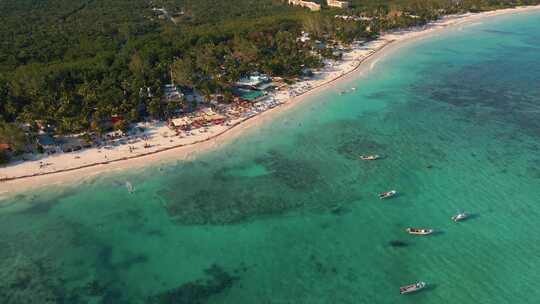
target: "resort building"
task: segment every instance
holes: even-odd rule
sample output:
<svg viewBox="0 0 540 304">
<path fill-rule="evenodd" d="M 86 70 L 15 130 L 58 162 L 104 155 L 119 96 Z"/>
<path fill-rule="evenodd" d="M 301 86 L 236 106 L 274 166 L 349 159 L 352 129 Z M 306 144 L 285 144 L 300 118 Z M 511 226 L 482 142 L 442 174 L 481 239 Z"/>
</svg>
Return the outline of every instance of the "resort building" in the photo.
<svg viewBox="0 0 540 304">
<path fill-rule="evenodd" d="M 235 85 L 238 87 L 247 88 L 253 89 L 262 84 L 267 83 L 271 81 L 270 77 L 264 74 L 256 73 L 254 73 L 250 75 L 251 76 L 241 78 Z"/>
<path fill-rule="evenodd" d="M 178 128 L 183 129 L 187 128 L 192 124 L 192 120 L 188 117 L 180 117 L 178 118 L 170 119 L 169 122 L 169 128 L 174 129 Z"/>
<path fill-rule="evenodd" d="M 184 95 L 183 93 L 179 91 L 177 87 L 173 84 L 166 84 L 163 88 L 163 98 L 167 101 L 180 101 L 183 99 Z"/>
<path fill-rule="evenodd" d="M 312 11 L 318 11 L 321 9 L 321 5 L 317 3 L 308 1 L 298 0 L 288 0 L 288 4 L 293 5 L 309 8 Z"/>
<path fill-rule="evenodd" d="M 344 9 L 349 7 L 349 2 L 345 1 L 331 0 L 327 0 L 327 5 L 331 7 L 341 8 Z"/>
<path fill-rule="evenodd" d="M 235 83 L 233 90 L 233 94 L 243 100 L 250 101 L 254 101 L 265 95 L 270 91 L 274 90 L 278 85 L 272 82 L 272 78 L 268 75 L 256 72 L 248 76 L 242 78 Z"/>
<path fill-rule="evenodd" d="M 168 123 L 169 128 L 175 130 L 177 129 L 188 130 L 195 128 L 199 128 L 212 125 L 222 124 L 226 121 L 227 117 L 221 114 L 215 112 L 212 108 L 206 107 L 207 108 L 200 109 L 189 116 L 183 116 L 178 118 L 170 119 Z"/>
</svg>

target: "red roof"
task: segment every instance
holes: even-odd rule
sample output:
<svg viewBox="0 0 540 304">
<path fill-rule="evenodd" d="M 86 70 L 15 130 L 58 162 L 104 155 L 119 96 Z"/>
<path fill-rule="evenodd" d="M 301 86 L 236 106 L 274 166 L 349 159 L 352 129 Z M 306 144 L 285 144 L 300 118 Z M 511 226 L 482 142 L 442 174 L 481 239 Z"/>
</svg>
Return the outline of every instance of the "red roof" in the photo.
<svg viewBox="0 0 540 304">
<path fill-rule="evenodd" d="M 119 122 L 123 122 L 123 117 L 121 116 L 112 116 L 111 118 L 111 122 L 114 124 L 121 123 Z"/>
</svg>

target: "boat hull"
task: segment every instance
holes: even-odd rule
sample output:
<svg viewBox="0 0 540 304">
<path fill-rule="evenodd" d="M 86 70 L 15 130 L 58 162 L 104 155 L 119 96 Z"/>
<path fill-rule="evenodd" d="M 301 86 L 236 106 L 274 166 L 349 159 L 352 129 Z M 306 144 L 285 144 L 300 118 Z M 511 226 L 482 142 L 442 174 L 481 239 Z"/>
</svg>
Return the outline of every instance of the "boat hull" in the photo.
<svg viewBox="0 0 540 304">
<path fill-rule="evenodd" d="M 393 197 L 396 196 L 397 192 L 395 190 L 391 190 L 393 191 L 390 191 L 382 193 L 379 194 L 379 198 L 382 199 L 388 199 Z"/>
<path fill-rule="evenodd" d="M 409 234 L 414 235 L 421 235 L 423 236 L 432 234 L 435 231 L 432 229 L 414 228 L 407 228 L 406 230 Z"/>
<path fill-rule="evenodd" d="M 400 287 L 400 294 L 402 294 L 403 295 L 417 292 L 425 288 L 427 284 L 424 282 L 419 282 L 417 283 Z"/>
<path fill-rule="evenodd" d="M 379 160 L 377 159 L 381 158 L 377 155 L 367 156 L 362 155 L 361 157 L 360 155 L 360 159 L 367 161 Z"/>
<path fill-rule="evenodd" d="M 459 214 L 457 215 L 456 215 L 451 218 L 454 222 L 457 222 L 465 220 L 470 216 L 467 214 Z"/>
</svg>

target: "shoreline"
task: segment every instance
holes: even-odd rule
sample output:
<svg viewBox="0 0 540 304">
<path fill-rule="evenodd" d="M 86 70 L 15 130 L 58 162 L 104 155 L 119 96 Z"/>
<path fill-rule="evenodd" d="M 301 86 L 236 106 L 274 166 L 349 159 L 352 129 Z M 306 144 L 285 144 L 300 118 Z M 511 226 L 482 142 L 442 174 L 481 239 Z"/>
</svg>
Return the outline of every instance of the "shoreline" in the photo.
<svg viewBox="0 0 540 304">
<path fill-rule="evenodd" d="M 58 165 L 65 165 L 65 167 L 51 167 L 51 170 L 43 171 L 36 169 L 39 160 L 30 161 L 20 164 L 9 165 L 1 169 L 0 178 L 0 200 L 14 194 L 30 189 L 61 185 L 65 183 L 76 184 L 103 173 L 112 171 L 141 168 L 151 164 L 173 160 L 189 160 L 197 153 L 213 150 L 250 130 L 272 119 L 274 115 L 278 115 L 306 101 L 310 96 L 355 76 L 369 72 L 377 60 L 407 44 L 457 26 L 470 24 L 488 17 L 540 10 L 540 6 L 526 6 L 514 8 L 471 14 L 445 16 L 438 20 L 421 27 L 411 28 L 384 33 L 377 39 L 359 47 L 346 54 L 346 59 L 335 64 L 341 69 L 335 70 L 333 66 L 325 68 L 326 77 L 307 81 L 299 82 L 300 88 L 293 86 L 294 90 L 308 87 L 308 89 L 292 97 L 277 93 L 273 97 L 281 102 L 278 106 L 263 111 L 252 116 L 243 117 L 233 121 L 229 127 L 216 126 L 207 134 L 195 136 L 189 141 L 176 140 L 181 143 L 174 143 L 170 137 L 158 134 L 164 129 L 151 130 L 156 137 L 156 148 L 135 155 L 131 155 L 121 149 L 128 145 L 122 145 L 109 153 L 118 155 L 114 158 L 108 159 L 107 154 L 96 148 L 91 148 L 78 154 L 64 154 L 52 156 L 42 159 L 48 161 L 57 161 Z M 81 165 L 69 165 L 74 158 L 89 162 Z M 105 154 L 105 160 L 101 158 Z"/>
</svg>

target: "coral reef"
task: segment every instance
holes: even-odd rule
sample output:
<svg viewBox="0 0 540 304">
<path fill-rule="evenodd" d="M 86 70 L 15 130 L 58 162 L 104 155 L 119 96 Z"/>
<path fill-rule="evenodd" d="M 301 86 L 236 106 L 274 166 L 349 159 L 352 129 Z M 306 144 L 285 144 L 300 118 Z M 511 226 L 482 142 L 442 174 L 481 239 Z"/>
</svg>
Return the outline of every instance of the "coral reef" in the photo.
<svg viewBox="0 0 540 304">
<path fill-rule="evenodd" d="M 214 225 L 225 224 L 232 224 L 247 220 L 253 216 L 276 214 L 280 213 L 291 208 L 286 202 L 278 198 L 257 194 L 252 191 L 240 190 L 235 195 L 231 191 L 201 190 L 182 201 L 176 200 L 170 201 L 166 206 L 167 211 L 178 223 L 185 224 L 210 224 Z"/>
<path fill-rule="evenodd" d="M 38 262 L 30 259 L 22 255 L 18 255 L 15 257 L 0 261 L 0 298 L 3 304 L 49 304 L 66 303 L 66 297 L 62 290 L 62 282 L 58 277 L 54 275 L 54 269 L 50 268 L 48 264 L 42 261 Z"/>
<path fill-rule="evenodd" d="M 257 163 L 267 168 L 271 173 L 272 178 L 294 190 L 300 191 L 305 190 L 312 189 L 313 186 L 321 181 L 321 177 L 317 167 L 307 161 L 298 159 L 294 159 L 283 156 L 281 153 L 275 151 L 271 151 L 264 157 L 256 159 Z"/>
<path fill-rule="evenodd" d="M 336 215 L 342 215 L 350 211 L 348 205 L 361 199 L 359 191 L 350 187 L 354 182 L 354 178 L 332 168 L 325 170 L 318 169 L 321 165 L 318 158 L 312 160 L 308 157 L 300 158 L 274 151 L 269 151 L 254 159 L 255 167 L 262 168 L 262 174 L 252 176 L 238 174 L 234 172 L 248 172 L 254 165 L 252 161 L 236 163 L 209 170 L 193 165 L 189 167 L 192 173 L 170 181 L 166 188 L 157 192 L 157 200 L 161 200 L 168 214 L 176 223 L 184 225 L 214 225 L 235 224 L 266 216 L 280 215 L 299 210 L 314 212 L 331 212 Z M 339 178 L 342 182 L 329 184 L 326 179 Z M 181 184 L 182 191 L 178 190 Z"/>
<path fill-rule="evenodd" d="M 157 295 L 149 299 L 148 303 L 155 304 L 200 304 L 205 302 L 212 296 L 219 294 L 232 287 L 233 285 L 239 278 L 228 273 L 223 269 L 217 265 L 213 264 L 209 269 L 205 270 L 205 274 L 210 278 L 206 279 L 199 279 L 195 281 L 186 283 L 176 288 Z"/>
<path fill-rule="evenodd" d="M 355 137 L 357 138 L 349 139 L 346 141 L 341 143 L 337 148 L 338 153 L 346 158 L 351 159 L 358 160 L 360 154 L 361 154 L 365 151 L 372 151 L 379 152 L 384 150 L 384 146 L 372 140 L 368 139 L 364 137 Z"/>
<path fill-rule="evenodd" d="M 398 240 L 393 240 L 389 242 L 389 245 L 392 247 L 404 247 L 408 246 L 408 243 L 404 241 Z"/>
</svg>

